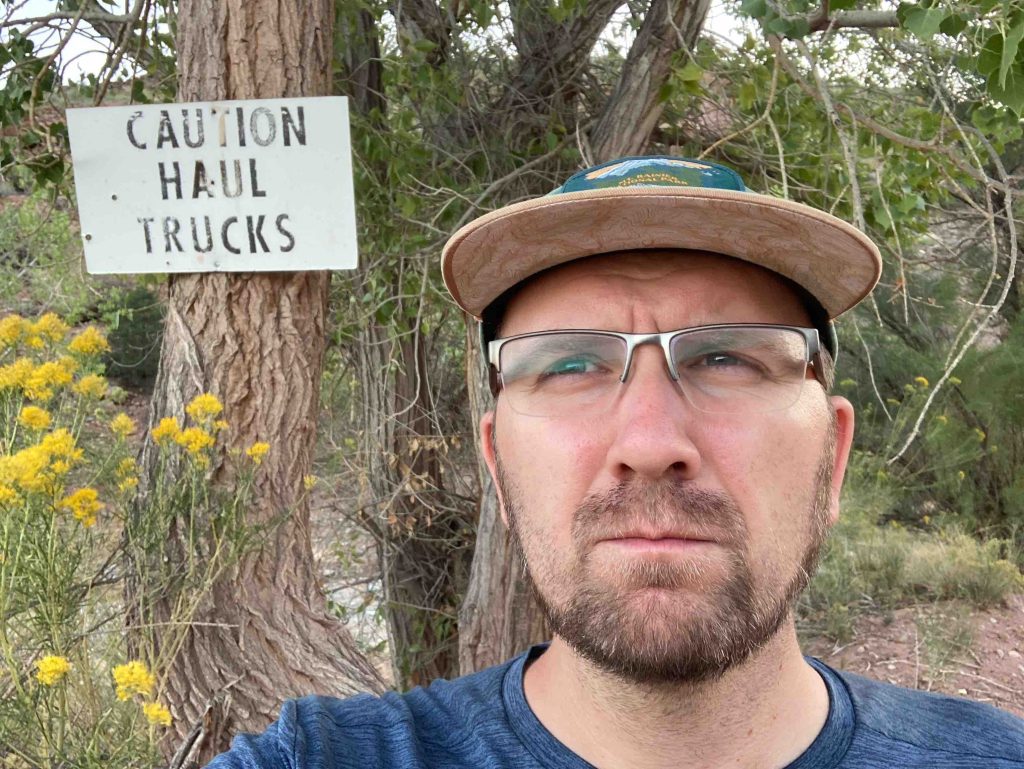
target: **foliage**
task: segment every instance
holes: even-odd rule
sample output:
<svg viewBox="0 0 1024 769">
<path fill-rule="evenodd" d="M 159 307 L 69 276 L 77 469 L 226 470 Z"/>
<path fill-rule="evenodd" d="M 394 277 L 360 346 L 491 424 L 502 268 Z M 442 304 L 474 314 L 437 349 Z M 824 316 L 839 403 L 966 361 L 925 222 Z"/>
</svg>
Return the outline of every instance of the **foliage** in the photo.
<svg viewBox="0 0 1024 769">
<path fill-rule="evenodd" d="M 106 367 L 110 376 L 118 378 L 125 386 L 137 389 L 148 389 L 156 377 L 163 326 L 164 310 L 160 299 L 144 284 L 126 289 L 113 288 L 101 304 L 101 314 L 107 323 L 111 350 L 106 359 Z"/>
<path fill-rule="evenodd" d="M 66 201 L 57 204 L 45 193 L 40 192 L 26 199 L 5 201 L 0 208 L 0 305 L 6 309 L 34 312 L 41 308 L 52 310 L 65 317 L 77 320 L 88 318 L 98 299 L 96 287 L 84 272 L 78 227 Z"/>
<path fill-rule="evenodd" d="M 106 335 L 93 325 L 74 331 L 52 312 L 30 321 L 11 314 L 0 319 L 0 690 L 0 750 L 23 767 L 133 767 L 157 765 L 156 745 L 173 716 L 162 696 L 161 672 L 175 652 L 176 633 L 163 634 L 160 643 L 129 651 L 122 636 L 123 608 L 121 549 L 136 562 L 167 571 L 153 556 L 167 537 L 166 521 L 172 518 L 215 532 L 216 551 L 201 561 L 187 561 L 155 583 L 160 591 L 176 590 L 176 610 L 164 620 L 175 626 L 184 626 L 218 572 L 233 563 L 260 535 L 243 527 L 243 514 L 259 460 L 273 448 L 264 444 L 230 450 L 238 465 L 236 482 L 214 485 L 206 472 L 215 443 L 230 440 L 230 428 L 217 418 L 221 406 L 211 394 L 198 397 L 180 418 L 168 418 L 175 428 L 154 433 L 160 447 L 155 489 L 136 500 L 140 474 L 134 459 L 137 424 L 128 414 L 111 412 L 101 360 L 109 348 Z M 178 485 L 158 483 L 170 462 L 187 467 Z"/>
<path fill-rule="evenodd" d="M 1024 590 L 1024 578 L 1013 558 L 1020 553 L 1009 540 L 990 539 L 983 542 L 959 529 L 954 522 L 945 527 L 925 514 L 912 527 L 892 518 L 893 509 L 904 490 L 886 478 L 879 479 L 872 457 L 858 455 L 844 491 L 843 511 L 822 555 L 822 562 L 799 606 L 803 633 L 821 633 L 843 644 L 850 639 L 857 616 L 868 611 L 886 611 L 916 603 L 963 599 L 978 607 L 998 605 L 1010 594 Z"/>
</svg>

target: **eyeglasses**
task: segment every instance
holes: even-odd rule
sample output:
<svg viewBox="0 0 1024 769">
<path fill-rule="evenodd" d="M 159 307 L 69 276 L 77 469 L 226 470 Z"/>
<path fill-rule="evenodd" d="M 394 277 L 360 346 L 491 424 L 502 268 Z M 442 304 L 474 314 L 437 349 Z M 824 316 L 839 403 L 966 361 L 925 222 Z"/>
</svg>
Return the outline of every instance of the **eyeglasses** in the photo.
<svg viewBox="0 0 1024 769">
<path fill-rule="evenodd" d="M 676 382 L 691 405 L 702 412 L 748 414 L 786 409 L 798 401 L 810 364 L 817 379 L 824 385 L 817 329 L 757 324 L 725 324 L 646 334 L 637 334 L 592 330 L 561 330 L 536 332 L 491 341 L 488 348 L 494 393 L 501 392 L 516 413 L 539 417 L 592 415 L 608 410 L 624 389 L 636 346 L 648 344 L 661 346 L 671 379 Z"/>
</svg>

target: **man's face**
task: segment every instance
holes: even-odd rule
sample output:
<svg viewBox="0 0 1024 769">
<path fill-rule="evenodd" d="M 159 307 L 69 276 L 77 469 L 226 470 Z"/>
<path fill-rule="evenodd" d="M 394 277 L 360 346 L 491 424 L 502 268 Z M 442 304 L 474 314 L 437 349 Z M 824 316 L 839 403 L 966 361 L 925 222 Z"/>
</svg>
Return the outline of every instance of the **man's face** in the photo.
<svg viewBox="0 0 1024 769">
<path fill-rule="evenodd" d="M 501 396 L 482 424 L 485 457 L 498 485 L 504 511 L 553 630 L 581 655 L 607 670 L 637 682 L 698 681 L 717 676 L 761 646 L 778 631 L 814 565 L 818 549 L 837 512 L 838 492 L 852 434 L 852 409 L 844 399 L 828 399 L 814 379 L 805 383 L 797 403 L 787 409 L 749 415 L 696 412 L 667 373 L 662 350 L 650 344 L 637 347 L 624 391 L 605 414 L 534 417 L 515 413 Z M 735 260 L 701 254 L 645 252 L 584 259 L 548 273 L 527 285 L 509 305 L 501 328 L 503 337 L 541 330 L 583 328 L 636 332 L 654 332 L 721 323 L 764 323 L 808 326 L 807 313 L 786 283 L 766 270 Z"/>
</svg>

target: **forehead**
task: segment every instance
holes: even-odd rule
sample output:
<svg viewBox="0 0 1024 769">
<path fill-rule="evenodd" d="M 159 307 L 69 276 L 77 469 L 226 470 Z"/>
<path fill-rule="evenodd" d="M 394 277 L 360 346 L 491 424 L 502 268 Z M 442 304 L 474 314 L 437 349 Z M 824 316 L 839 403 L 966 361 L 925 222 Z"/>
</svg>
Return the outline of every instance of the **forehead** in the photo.
<svg viewBox="0 0 1024 769">
<path fill-rule="evenodd" d="M 808 326 L 811 318 L 791 282 L 766 269 L 738 259 L 710 253 L 674 250 L 621 252 L 577 260 L 537 275 L 522 286 L 509 302 L 501 324 L 501 336 L 558 328 L 589 328 L 625 331 L 659 331 L 718 323 L 772 323 Z"/>
</svg>

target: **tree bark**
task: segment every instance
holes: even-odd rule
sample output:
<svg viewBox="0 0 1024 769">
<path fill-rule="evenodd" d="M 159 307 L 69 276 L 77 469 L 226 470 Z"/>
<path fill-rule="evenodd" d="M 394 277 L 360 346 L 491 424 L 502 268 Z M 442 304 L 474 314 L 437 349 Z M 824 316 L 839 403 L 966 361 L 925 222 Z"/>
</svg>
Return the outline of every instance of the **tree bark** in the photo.
<svg viewBox="0 0 1024 769">
<path fill-rule="evenodd" d="M 711 0 L 653 0 L 628 55 L 616 88 L 606 103 L 597 124 L 591 132 L 591 145 L 596 163 L 641 152 L 646 146 L 663 110 L 663 102 L 658 95 L 671 73 L 672 59 L 678 50 L 691 51 L 699 37 Z"/>
<path fill-rule="evenodd" d="M 169 281 L 168 313 L 150 419 L 183 414 L 185 404 L 201 391 L 213 392 L 223 402 L 232 444 L 241 448 L 265 440 L 272 448 L 257 471 L 246 524 L 269 527 L 266 540 L 215 581 L 197 609 L 161 685 L 174 719 L 168 754 L 183 740 L 190 740 L 176 759 L 181 766 L 203 763 L 228 747 L 230 737 L 240 731 L 260 731 L 274 719 L 283 699 L 316 691 L 343 694 L 384 688 L 380 678 L 343 626 L 329 615 L 315 572 L 309 533 L 309 511 L 301 491 L 313 451 L 325 341 L 328 274 L 321 272 L 263 274 L 193 274 L 173 276 Z M 179 99 L 185 101 L 322 95 L 329 92 L 334 10 L 330 0 L 280 2 L 268 0 L 182 0 L 178 17 Z M 175 617 L 176 587 L 146 585 L 147 569 L 137 573 L 135 599 L 158 591 L 153 603 L 135 607 L 133 618 L 159 623 Z M 185 541 L 173 524 L 163 553 L 149 556 L 166 560 L 207 553 L 208 541 Z M 222 456 L 211 472 L 211 483 L 231 479 L 231 463 Z M 162 631 L 158 623 L 152 630 L 131 627 L 136 638 L 152 631 L 149 641 L 160 648 Z M 155 451 L 143 456 L 144 467 L 153 472 Z"/>
</svg>

